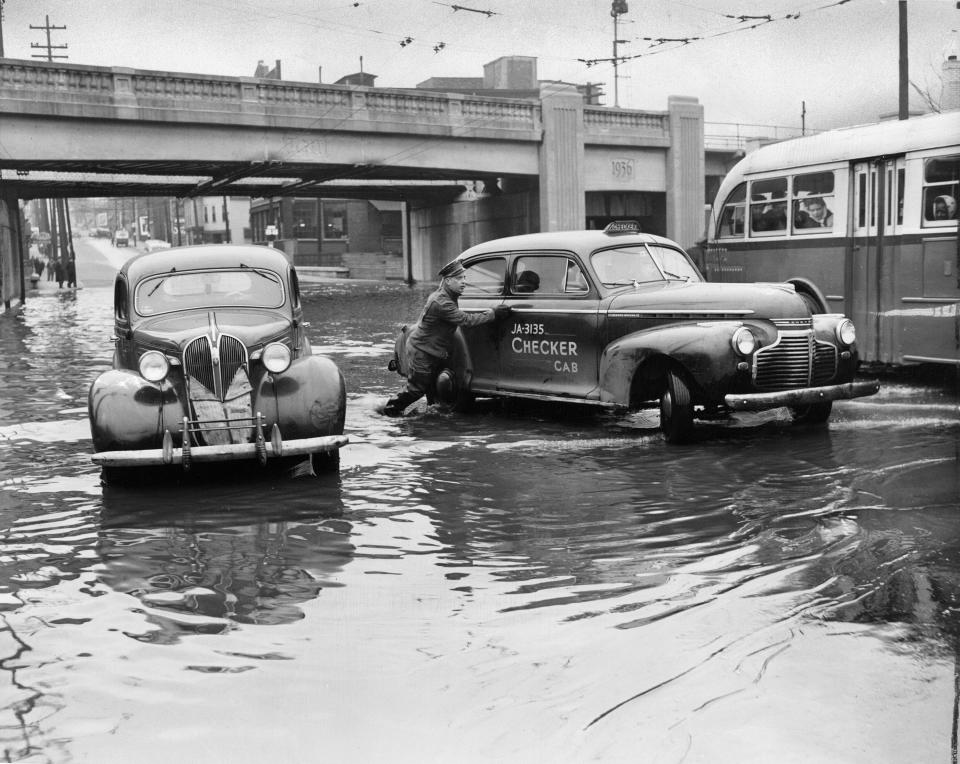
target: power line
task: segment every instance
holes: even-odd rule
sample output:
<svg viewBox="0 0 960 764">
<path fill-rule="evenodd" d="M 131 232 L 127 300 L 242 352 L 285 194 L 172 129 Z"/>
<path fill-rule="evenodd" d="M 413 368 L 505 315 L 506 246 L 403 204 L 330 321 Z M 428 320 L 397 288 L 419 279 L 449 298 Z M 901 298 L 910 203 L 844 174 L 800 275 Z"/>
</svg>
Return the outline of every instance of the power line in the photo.
<svg viewBox="0 0 960 764">
<path fill-rule="evenodd" d="M 575 59 L 589 67 L 602 63 L 611 63 L 615 64 L 671 51 L 694 42 L 703 41 L 758 28 L 767 24 L 787 20 L 797 20 L 803 14 L 821 11 L 846 4 L 854 0 L 836 0 L 832 2 L 802 12 L 798 11 L 775 17 L 770 15 L 757 16 L 724 14 L 720 14 L 725 18 L 738 20 L 741 24 L 734 28 L 700 36 L 680 37 L 643 37 L 637 38 L 650 43 L 647 52 L 626 56 L 620 56 L 614 59 L 608 58 L 597 58 L 589 59 L 581 58 Z M 673 47 L 665 48 L 661 46 L 673 44 Z"/>
</svg>

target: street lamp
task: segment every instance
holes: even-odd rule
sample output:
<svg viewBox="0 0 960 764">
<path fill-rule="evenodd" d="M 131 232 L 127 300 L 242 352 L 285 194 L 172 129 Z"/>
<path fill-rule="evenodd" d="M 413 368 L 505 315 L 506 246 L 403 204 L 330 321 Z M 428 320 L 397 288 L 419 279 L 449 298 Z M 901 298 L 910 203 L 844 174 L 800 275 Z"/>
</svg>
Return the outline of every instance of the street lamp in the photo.
<svg viewBox="0 0 960 764">
<path fill-rule="evenodd" d="M 610 13 L 613 18 L 614 22 L 613 53 L 614 83 L 615 107 L 619 108 L 618 65 L 618 45 L 627 41 L 619 39 L 618 28 L 618 24 L 619 16 L 628 13 L 628 8 L 626 0 L 613 0 Z"/>
</svg>

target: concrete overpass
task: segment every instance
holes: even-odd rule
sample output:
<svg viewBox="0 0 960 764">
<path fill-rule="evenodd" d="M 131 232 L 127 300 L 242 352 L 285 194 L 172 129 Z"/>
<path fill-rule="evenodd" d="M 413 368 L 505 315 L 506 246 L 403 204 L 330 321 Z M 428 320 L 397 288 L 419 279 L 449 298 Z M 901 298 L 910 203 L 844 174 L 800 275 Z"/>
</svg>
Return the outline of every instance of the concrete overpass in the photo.
<svg viewBox="0 0 960 764">
<path fill-rule="evenodd" d="M 19 199 L 57 197 L 246 195 L 386 199 L 407 201 L 413 278 L 432 278 L 437 264 L 479 240 L 526 231 L 584 228 L 587 193 L 594 192 L 653 192 L 665 195 L 665 233 L 687 247 L 702 233 L 704 190 L 703 108 L 692 98 L 671 97 L 667 111 L 653 112 L 586 106 L 575 88 L 560 84 L 542 85 L 538 101 L 416 91 L 0 59 L 0 192 L 9 236 L 0 241 L 4 302 L 10 300 L 17 245 L 13 212 Z M 480 181 L 498 192 L 462 203 L 467 182 Z"/>
</svg>

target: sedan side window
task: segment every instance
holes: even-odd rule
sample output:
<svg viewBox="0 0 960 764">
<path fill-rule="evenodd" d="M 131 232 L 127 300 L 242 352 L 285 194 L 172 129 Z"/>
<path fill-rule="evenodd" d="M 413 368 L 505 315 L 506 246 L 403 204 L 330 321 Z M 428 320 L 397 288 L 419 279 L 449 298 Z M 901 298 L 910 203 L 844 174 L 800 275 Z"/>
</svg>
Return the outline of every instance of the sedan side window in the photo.
<svg viewBox="0 0 960 764">
<path fill-rule="evenodd" d="M 506 259 L 502 257 L 495 257 L 472 263 L 465 269 L 464 289 L 463 296 L 482 297 L 498 296 L 503 294 L 503 287 L 506 270 Z"/>
<path fill-rule="evenodd" d="M 561 255 L 536 255 L 519 257 L 516 261 L 511 282 L 511 291 L 516 294 L 562 294 L 567 292 L 567 278 L 569 258 Z"/>
<path fill-rule="evenodd" d="M 577 263 L 571 260 L 567 265 L 567 269 L 565 287 L 564 291 L 568 293 L 583 293 L 589 291 L 589 286 L 583 271 Z"/>
</svg>

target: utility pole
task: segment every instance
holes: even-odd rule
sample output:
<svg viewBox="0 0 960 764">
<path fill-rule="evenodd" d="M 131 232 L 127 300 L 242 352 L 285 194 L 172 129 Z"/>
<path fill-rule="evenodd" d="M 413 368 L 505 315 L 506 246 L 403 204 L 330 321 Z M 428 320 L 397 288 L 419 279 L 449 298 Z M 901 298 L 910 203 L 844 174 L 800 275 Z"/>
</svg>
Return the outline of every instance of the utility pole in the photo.
<svg viewBox="0 0 960 764">
<path fill-rule="evenodd" d="M 67 26 L 53 26 L 50 24 L 49 15 L 46 15 L 46 22 L 44 26 L 38 26 L 30 25 L 29 29 L 41 30 L 45 30 L 47 43 L 45 45 L 40 43 L 31 43 L 31 48 L 35 48 L 46 49 L 46 54 L 31 54 L 35 58 L 45 58 L 51 62 L 55 59 L 67 59 L 68 55 L 56 55 L 51 52 L 55 49 L 67 49 L 69 45 L 52 45 L 50 32 L 56 30 L 66 30 Z"/>
<path fill-rule="evenodd" d="M 3 8 L 6 0 L 0 0 L 0 58 L 6 57 L 5 56 L 3 44 L 3 29 L 2 25 L 3 19 Z"/>
<path fill-rule="evenodd" d="M 805 135 L 805 128 L 806 108 L 805 101 L 802 101 L 801 118 L 801 135 Z"/>
<path fill-rule="evenodd" d="M 613 18 L 614 22 L 613 55 L 614 83 L 615 107 L 619 108 L 619 88 L 618 84 L 619 80 L 618 67 L 619 60 L 618 51 L 618 45 L 629 41 L 619 39 L 618 24 L 619 16 L 627 13 L 628 9 L 626 0 L 613 0 L 610 13 Z"/>
<path fill-rule="evenodd" d="M 899 107 L 898 120 L 905 120 L 909 118 L 909 86 L 908 55 L 907 0 L 899 0 Z"/>
</svg>

